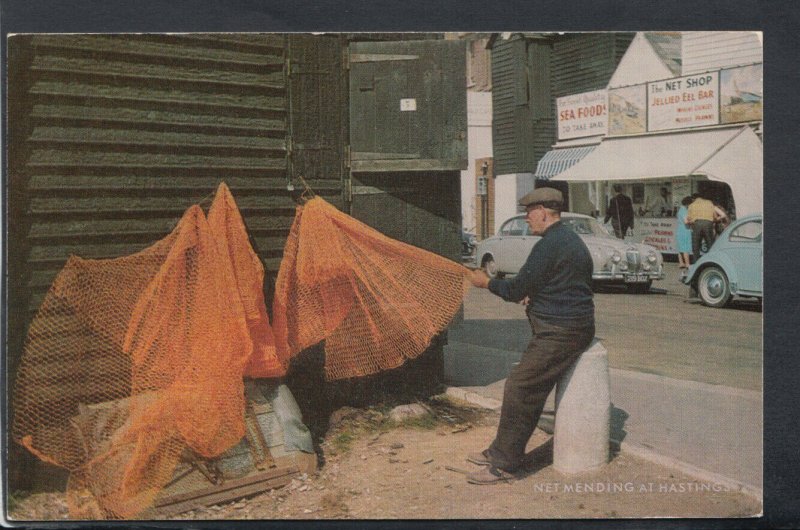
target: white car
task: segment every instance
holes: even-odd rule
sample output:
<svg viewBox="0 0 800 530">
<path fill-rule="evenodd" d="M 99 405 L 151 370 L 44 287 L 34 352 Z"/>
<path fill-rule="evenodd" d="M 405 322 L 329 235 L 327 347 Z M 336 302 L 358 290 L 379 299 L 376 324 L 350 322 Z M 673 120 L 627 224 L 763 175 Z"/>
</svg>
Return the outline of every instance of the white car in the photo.
<svg viewBox="0 0 800 530">
<path fill-rule="evenodd" d="M 595 219 L 587 215 L 565 212 L 561 216 L 561 220 L 581 237 L 590 251 L 594 263 L 592 278 L 595 282 L 627 284 L 631 292 L 648 292 L 653 280 L 664 279 L 663 259 L 659 251 L 653 247 L 645 244 L 627 242 L 614 237 Z M 478 243 L 476 251 L 476 264 L 485 269 L 491 278 L 500 278 L 507 274 L 517 274 L 526 260 L 534 246 L 541 238 L 532 234 L 523 214 L 508 219 L 501 227 L 497 234 Z"/>
</svg>

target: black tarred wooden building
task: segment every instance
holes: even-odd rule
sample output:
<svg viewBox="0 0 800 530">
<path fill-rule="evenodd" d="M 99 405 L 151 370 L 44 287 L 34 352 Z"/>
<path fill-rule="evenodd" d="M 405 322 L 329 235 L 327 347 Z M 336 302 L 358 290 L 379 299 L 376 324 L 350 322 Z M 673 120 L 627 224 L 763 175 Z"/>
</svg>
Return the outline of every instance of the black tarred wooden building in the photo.
<svg viewBox="0 0 800 530">
<path fill-rule="evenodd" d="M 429 34 L 224 34 L 50 35 L 13 35 L 8 42 L 8 254 L 8 380 L 11 389 L 27 326 L 59 270 L 72 253 L 85 258 L 110 258 L 130 254 L 149 246 L 171 231 L 187 206 L 207 200 L 222 180 L 228 184 L 241 210 L 255 249 L 266 266 L 268 295 L 275 278 L 296 204 L 286 185 L 300 186 L 300 175 L 318 196 L 392 237 L 458 260 L 460 252 L 460 170 L 466 168 L 465 43 Z M 425 355 L 440 367 L 441 342 Z"/>
</svg>

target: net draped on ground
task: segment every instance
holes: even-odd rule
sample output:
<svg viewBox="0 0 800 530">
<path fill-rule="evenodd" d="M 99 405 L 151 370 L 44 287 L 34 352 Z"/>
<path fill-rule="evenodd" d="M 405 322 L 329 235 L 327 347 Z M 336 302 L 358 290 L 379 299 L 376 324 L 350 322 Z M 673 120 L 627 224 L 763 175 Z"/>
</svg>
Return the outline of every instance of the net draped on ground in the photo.
<svg viewBox="0 0 800 530">
<path fill-rule="evenodd" d="M 324 340 L 326 377 L 330 380 L 363 376 L 398 367 L 407 360 L 419 356 L 429 345 L 434 336 L 444 330 L 458 310 L 469 287 L 468 270 L 461 265 L 435 254 L 390 238 L 338 210 L 318 196 L 298 208 L 287 242 L 277 280 L 273 308 L 273 324 L 278 352 L 281 357 L 288 357 Z"/>
<path fill-rule="evenodd" d="M 274 330 L 270 326 L 263 294 L 264 268 L 249 242 L 244 223 L 227 186 L 222 183 L 206 217 L 199 205 L 191 206 L 168 236 L 139 253 L 115 259 L 89 260 L 72 256 L 55 280 L 31 324 L 15 385 L 12 436 L 38 457 L 71 471 L 66 494 L 72 518 L 133 518 L 147 509 L 172 476 L 181 458 L 216 458 L 244 437 L 244 377 L 268 378 L 284 376 L 291 356 L 324 340 L 328 379 L 362 376 L 393 368 L 421 354 L 458 311 L 468 284 L 467 269 L 447 259 L 389 238 L 350 217 L 317 197 L 298 207 L 281 263 L 273 306 Z"/>
</svg>

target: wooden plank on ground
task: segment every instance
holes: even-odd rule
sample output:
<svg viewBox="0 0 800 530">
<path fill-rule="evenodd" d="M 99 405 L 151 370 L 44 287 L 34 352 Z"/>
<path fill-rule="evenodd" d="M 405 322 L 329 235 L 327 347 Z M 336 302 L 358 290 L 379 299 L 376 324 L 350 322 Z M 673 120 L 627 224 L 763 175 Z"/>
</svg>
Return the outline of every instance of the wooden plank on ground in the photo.
<svg viewBox="0 0 800 530">
<path fill-rule="evenodd" d="M 227 502 L 284 486 L 300 473 L 296 466 L 289 466 L 252 474 L 239 479 L 226 481 L 219 485 L 158 499 L 154 504 L 154 514 L 158 516 L 168 516 L 199 508 Z"/>
</svg>

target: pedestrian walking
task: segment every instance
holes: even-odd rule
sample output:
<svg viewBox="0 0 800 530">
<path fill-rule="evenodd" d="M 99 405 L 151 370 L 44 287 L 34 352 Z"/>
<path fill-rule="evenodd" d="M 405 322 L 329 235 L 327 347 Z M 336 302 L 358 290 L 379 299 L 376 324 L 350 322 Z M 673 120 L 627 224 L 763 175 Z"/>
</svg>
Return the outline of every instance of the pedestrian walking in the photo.
<svg viewBox="0 0 800 530">
<path fill-rule="evenodd" d="M 634 228 L 634 213 L 631 199 L 623 193 L 621 185 L 615 185 L 614 188 L 616 195 L 610 199 L 605 218 L 603 223 L 608 223 L 610 218 L 616 237 L 623 240 L 629 229 Z"/>
<path fill-rule="evenodd" d="M 692 202 L 692 198 L 686 195 L 682 200 L 676 216 L 677 217 L 676 240 L 681 278 L 686 276 L 688 269 L 691 264 L 690 255 L 692 251 L 692 231 L 687 221 L 688 207 Z"/>
<path fill-rule="evenodd" d="M 533 234 L 542 237 L 534 246 L 519 273 L 511 279 L 490 279 L 482 270 L 472 272 L 471 281 L 477 287 L 487 289 L 509 302 L 527 302 L 526 311 L 532 332 L 532 337 L 518 364 L 514 366 L 505 383 L 500 421 L 495 439 L 488 448 L 480 452 L 467 455 L 467 460 L 484 467 L 466 477 L 473 484 L 491 484 L 511 480 L 522 465 L 525 455 L 525 448 L 537 424 L 547 398 L 556 383 L 572 366 L 593 340 L 595 329 L 593 294 L 591 288 L 592 258 L 582 239 L 559 220 L 564 198 L 561 192 L 552 188 L 539 188 L 524 196 L 518 203 L 526 208 L 526 220 Z"/>
</svg>

